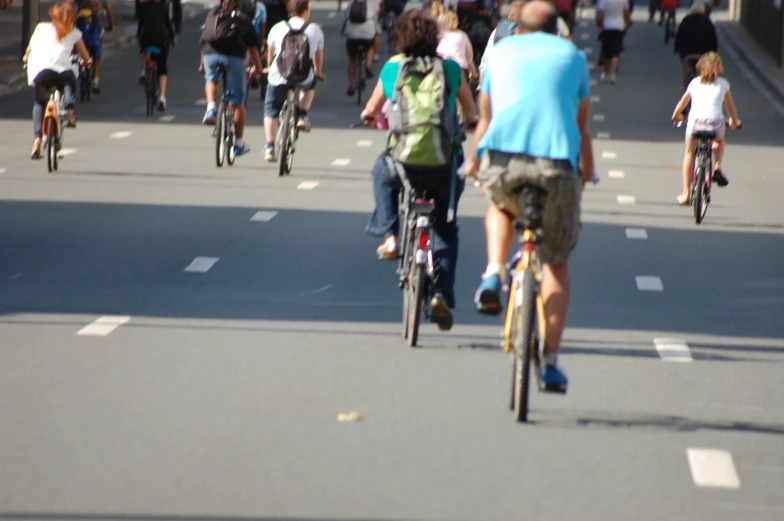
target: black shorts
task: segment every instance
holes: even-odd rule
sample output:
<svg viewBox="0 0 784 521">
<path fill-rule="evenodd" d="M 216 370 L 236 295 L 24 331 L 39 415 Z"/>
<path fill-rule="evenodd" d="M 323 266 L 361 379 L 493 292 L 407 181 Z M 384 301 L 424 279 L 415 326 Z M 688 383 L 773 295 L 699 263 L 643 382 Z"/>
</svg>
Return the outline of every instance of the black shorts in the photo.
<svg viewBox="0 0 784 521">
<path fill-rule="evenodd" d="M 374 39 L 346 39 L 346 49 L 350 60 L 354 60 L 359 54 L 360 48 L 364 46 L 366 52 L 373 47 Z"/>
<path fill-rule="evenodd" d="M 143 54 L 146 47 L 157 47 L 162 51 L 158 54 L 150 53 L 150 59 L 156 63 L 158 76 L 168 75 L 168 66 L 167 64 L 169 47 L 165 44 L 146 42 L 140 42 L 139 46 L 140 48 L 140 54 Z"/>
<path fill-rule="evenodd" d="M 602 33 L 602 56 L 606 59 L 611 59 L 620 56 L 623 44 L 624 32 L 621 30 L 604 30 Z"/>
</svg>

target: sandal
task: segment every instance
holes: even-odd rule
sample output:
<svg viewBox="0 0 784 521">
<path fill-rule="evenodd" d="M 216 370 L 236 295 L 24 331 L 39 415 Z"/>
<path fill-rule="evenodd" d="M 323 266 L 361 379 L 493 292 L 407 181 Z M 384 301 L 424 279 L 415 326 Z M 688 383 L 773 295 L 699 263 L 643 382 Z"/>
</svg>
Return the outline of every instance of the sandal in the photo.
<svg viewBox="0 0 784 521">
<path fill-rule="evenodd" d="M 42 142 L 41 138 L 36 138 L 36 140 L 34 140 L 34 147 L 31 153 L 31 160 L 38 160 L 42 158 L 41 151 Z"/>
<path fill-rule="evenodd" d="M 684 206 L 689 206 L 690 204 L 689 196 L 687 195 L 681 194 L 676 197 L 676 201 L 679 205 Z"/>
<path fill-rule="evenodd" d="M 393 260 L 397 259 L 398 255 L 397 246 L 397 242 L 396 237 L 392 236 L 388 236 L 382 244 L 377 248 L 376 253 L 380 261 L 381 260 Z"/>
</svg>

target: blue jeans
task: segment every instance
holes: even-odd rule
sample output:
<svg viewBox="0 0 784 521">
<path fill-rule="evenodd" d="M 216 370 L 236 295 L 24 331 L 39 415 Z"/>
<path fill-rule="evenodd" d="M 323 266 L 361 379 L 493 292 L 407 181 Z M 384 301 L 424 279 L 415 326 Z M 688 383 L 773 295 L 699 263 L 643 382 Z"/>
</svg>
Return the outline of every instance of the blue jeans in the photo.
<svg viewBox="0 0 784 521">
<path fill-rule="evenodd" d="M 226 86 L 228 102 L 237 105 L 244 105 L 247 85 L 245 73 L 246 70 L 244 58 L 211 53 L 204 55 L 205 80 L 211 82 L 220 83 L 220 75 L 217 70 L 217 65 L 224 65 L 228 70 L 226 77 Z"/>
<path fill-rule="evenodd" d="M 439 172 L 427 172 L 411 169 L 406 170 L 412 186 L 426 188 L 428 197 L 434 198 L 435 208 L 433 216 L 432 241 L 436 279 L 434 285 L 434 292 L 443 294 L 447 305 L 453 309 L 455 305 L 454 284 L 459 242 L 457 221 L 447 222 L 447 213 L 450 201 L 450 188 L 451 178 L 456 174 L 448 167 Z M 376 160 L 371 170 L 374 195 L 376 206 L 366 228 L 368 234 L 381 237 L 392 235 L 397 237 L 399 232 L 399 193 L 402 189 L 402 183 L 396 173 L 390 172 L 384 159 L 385 153 Z M 464 181 L 458 178 L 455 193 L 455 216 L 457 211 L 457 204 L 464 188 Z"/>
</svg>

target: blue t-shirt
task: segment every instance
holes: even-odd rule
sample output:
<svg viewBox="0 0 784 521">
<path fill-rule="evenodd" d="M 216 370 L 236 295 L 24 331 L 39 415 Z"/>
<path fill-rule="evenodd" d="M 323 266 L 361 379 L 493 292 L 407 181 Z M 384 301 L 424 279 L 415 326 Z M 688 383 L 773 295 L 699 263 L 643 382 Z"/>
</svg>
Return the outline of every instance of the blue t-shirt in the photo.
<svg viewBox="0 0 784 521">
<path fill-rule="evenodd" d="M 536 157 L 569 160 L 576 169 L 579 156 L 581 139 L 577 123 L 579 101 L 590 94 L 589 73 L 586 56 L 570 41 L 547 33 L 538 32 L 506 37 L 497 44 L 489 58 L 480 89 L 491 96 L 492 118 L 487 131 L 477 147 L 480 155 L 487 149 L 510 153 L 525 154 Z"/>
</svg>

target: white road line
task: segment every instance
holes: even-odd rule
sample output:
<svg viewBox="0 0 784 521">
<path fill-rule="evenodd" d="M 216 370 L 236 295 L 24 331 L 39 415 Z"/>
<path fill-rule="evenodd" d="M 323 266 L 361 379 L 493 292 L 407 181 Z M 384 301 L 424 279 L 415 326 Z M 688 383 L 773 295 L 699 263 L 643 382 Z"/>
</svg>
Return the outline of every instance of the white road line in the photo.
<svg viewBox="0 0 784 521">
<path fill-rule="evenodd" d="M 119 131 L 110 135 L 110 138 L 117 139 L 122 139 L 130 136 L 133 133 L 130 131 Z"/>
<path fill-rule="evenodd" d="M 696 486 L 701 487 L 740 489 L 740 480 L 735 467 L 731 453 L 725 450 L 705 448 L 688 448 L 686 452 L 693 482 Z"/>
<path fill-rule="evenodd" d="M 610 133 L 606 132 L 598 132 L 597 135 L 597 139 L 609 139 L 610 137 Z"/>
<path fill-rule="evenodd" d="M 594 103 L 599 103 L 601 100 L 600 96 L 596 95 L 595 96 L 591 96 L 591 102 Z"/>
<path fill-rule="evenodd" d="M 336 17 L 336 13 L 332 12 L 329 12 L 327 16 L 328 18 L 332 18 Z"/>
<path fill-rule="evenodd" d="M 5 168 L 0 168 L 0 174 L 3 174 L 7 172 L 7 169 Z"/>
<path fill-rule="evenodd" d="M 371 140 L 359 140 L 357 144 L 358 147 L 369 147 L 372 145 L 373 141 Z"/>
<path fill-rule="evenodd" d="M 604 159 L 613 159 L 617 158 L 617 153 L 610 151 L 603 151 L 601 157 Z"/>
<path fill-rule="evenodd" d="M 64 156 L 71 155 L 77 152 L 77 148 L 64 148 L 60 150 L 59 154 L 60 156 Z"/>
<path fill-rule="evenodd" d="M 318 187 L 319 182 L 311 181 L 302 181 L 297 187 L 298 190 L 313 190 L 317 185 Z"/>
<path fill-rule="evenodd" d="M 126 316 L 103 316 L 83 328 L 77 332 L 77 335 L 82 336 L 107 336 L 117 328 L 120 326 L 129 322 L 132 317 Z"/>
<path fill-rule="evenodd" d="M 194 105 L 199 106 L 206 106 L 207 104 L 207 99 L 205 98 L 199 98 L 201 99 L 197 99 L 194 103 Z"/>
<path fill-rule="evenodd" d="M 666 338 L 657 338 L 652 341 L 662 361 L 669 362 L 674 362 L 687 363 L 693 361 L 689 348 L 686 342 L 680 339 Z"/>
<path fill-rule="evenodd" d="M 268 222 L 272 220 L 278 213 L 277 211 L 267 211 L 261 210 L 263 211 L 258 211 L 251 217 L 250 221 L 255 222 Z"/>
<path fill-rule="evenodd" d="M 584 33 L 579 37 L 583 40 L 588 40 L 590 37 L 590 35 L 586 33 Z"/>
<path fill-rule="evenodd" d="M 331 164 L 333 166 L 346 166 L 350 164 L 351 160 L 346 158 L 339 158 L 334 160 Z"/>
<path fill-rule="evenodd" d="M 648 235 L 646 230 L 642 228 L 625 228 L 625 234 L 628 239 L 644 240 L 648 240 Z"/>
<path fill-rule="evenodd" d="M 191 264 L 187 266 L 184 270 L 184 272 L 202 273 L 206 273 L 214 264 L 218 262 L 219 258 L 215 257 L 196 257 Z"/>
<path fill-rule="evenodd" d="M 654 276 L 636 276 L 635 278 L 638 291 L 663 291 L 663 284 L 660 277 Z"/>
<path fill-rule="evenodd" d="M 625 172 L 621 170 L 609 170 L 608 173 L 608 177 L 617 179 L 621 179 L 625 178 Z"/>
<path fill-rule="evenodd" d="M 591 55 L 593 53 L 593 49 L 589 47 L 586 47 L 584 50 L 585 54 L 587 55 Z"/>
<path fill-rule="evenodd" d="M 596 79 L 591 79 L 589 82 L 590 86 L 596 86 L 598 83 Z"/>
<path fill-rule="evenodd" d="M 305 292 L 300 294 L 301 297 L 312 296 L 317 294 L 322 293 L 330 289 L 333 285 L 329 284 L 322 287 L 312 291 Z"/>
<path fill-rule="evenodd" d="M 594 114 L 593 116 L 593 120 L 598 122 L 602 122 L 605 120 L 605 116 L 602 114 Z"/>
<path fill-rule="evenodd" d="M 164 115 L 165 116 L 161 116 L 159 119 L 160 122 L 172 122 L 175 117 L 175 115 Z"/>
<path fill-rule="evenodd" d="M 616 199 L 618 204 L 625 205 L 632 205 L 636 204 L 636 198 L 635 196 L 627 195 L 618 195 Z"/>
</svg>

